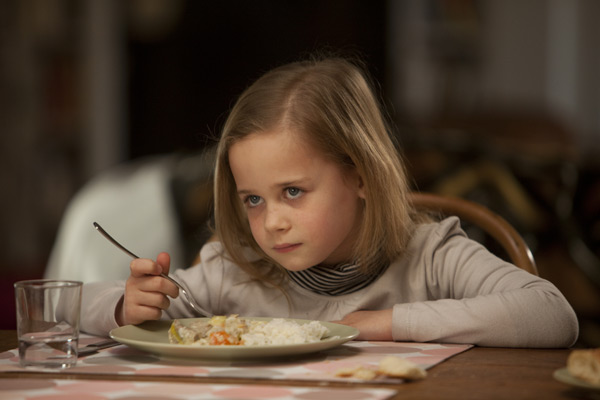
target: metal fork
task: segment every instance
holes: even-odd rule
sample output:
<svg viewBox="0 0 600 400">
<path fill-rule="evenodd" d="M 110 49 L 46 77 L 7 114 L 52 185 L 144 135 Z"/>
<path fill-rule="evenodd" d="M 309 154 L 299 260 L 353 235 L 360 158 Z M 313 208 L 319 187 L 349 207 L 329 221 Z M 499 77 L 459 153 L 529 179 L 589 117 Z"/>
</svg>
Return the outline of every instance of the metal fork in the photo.
<svg viewBox="0 0 600 400">
<path fill-rule="evenodd" d="M 100 350 L 116 346 L 122 343 L 110 339 L 95 343 L 93 343 L 78 349 L 78 357 L 82 357 L 96 353 Z"/>
<path fill-rule="evenodd" d="M 100 342 L 89 344 L 85 346 L 78 347 L 77 357 L 83 357 L 99 352 L 100 350 L 120 345 L 121 343 L 111 339 L 107 339 Z M 65 359 L 70 357 L 67 355 L 60 355 L 58 356 L 53 356 L 47 358 L 49 359 Z"/>
<path fill-rule="evenodd" d="M 182 285 L 178 282 L 169 276 L 161 272 L 160 276 L 168 280 L 177 286 L 184 297 L 186 301 L 190 308 L 198 314 L 208 317 L 211 317 L 212 315 L 198 305 L 193 299 Z M 97 222 L 92 222 L 96 230 L 112 243 L 126 253 L 135 259 L 139 258 L 139 257 L 126 248 L 117 241 L 100 226 Z"/>
</svg>

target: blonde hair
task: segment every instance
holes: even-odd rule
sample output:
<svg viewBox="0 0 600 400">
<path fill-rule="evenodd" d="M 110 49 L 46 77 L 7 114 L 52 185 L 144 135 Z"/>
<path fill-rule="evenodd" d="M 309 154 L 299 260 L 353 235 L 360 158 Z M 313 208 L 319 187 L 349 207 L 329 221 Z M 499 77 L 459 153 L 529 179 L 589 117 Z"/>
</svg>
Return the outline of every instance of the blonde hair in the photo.
<svg viewBox="0 0 600 400">
<path fill-rule="evenodd" d="M 284 277 L 283 268 L 265 254 L 254 240 L 241 202 L 238 197 L 235 182 L 229 165 L 228 152 L 233 144 L 252 133 L 265 132 L 277 127 L 284 127 L 295 132 L 301 132 L 311 145 L 344 168 L 354 167 L 363 180 L 365 194 L 363 218 L 354 253 L 347 258 L 358 263 L 365 275 L 389 263 L 402 253 L 413 229 L 412 210 L 408 198 L 408 185 L 403 165 L 368 77 L 353 62 L 340 58 L 327 58 L 291 63 L 269 71 L 243 92 L 235 104 L 224 126 L 217 150 L 215 177 L 215 221 L 216 232 L 231 260 L 254 277 L 278 285 L 277 280 Z M 248 260 L 246 251 L 248 247 L 258 254 L 258 260 Z"/>
</svg>

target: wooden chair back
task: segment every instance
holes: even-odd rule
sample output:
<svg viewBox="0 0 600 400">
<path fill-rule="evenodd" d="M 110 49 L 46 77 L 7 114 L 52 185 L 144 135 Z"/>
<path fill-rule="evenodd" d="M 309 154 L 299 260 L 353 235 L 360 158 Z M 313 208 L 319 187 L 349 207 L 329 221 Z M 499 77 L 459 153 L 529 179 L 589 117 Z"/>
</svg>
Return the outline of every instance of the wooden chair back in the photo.
<svg viewBox="0 0 600 400">
<path fill-rule="evenodd" d="M 532 253 L 529 247 L 520 234 L 516 231 L 512 225 L 499 215 L 482 205 L 462 198 L 439 195 L 431 193 L 413 192 L 410 196 L 412 203 L 417 210 L 436 213 L 440 215 L 448 216 L 453 215 L 457 216 L 463 221 L 468 222 L 479 228 L 499 243 L 506 252 L 513 264 L 535 275 L 538 275 L 536 264 Z"/>
</svg>

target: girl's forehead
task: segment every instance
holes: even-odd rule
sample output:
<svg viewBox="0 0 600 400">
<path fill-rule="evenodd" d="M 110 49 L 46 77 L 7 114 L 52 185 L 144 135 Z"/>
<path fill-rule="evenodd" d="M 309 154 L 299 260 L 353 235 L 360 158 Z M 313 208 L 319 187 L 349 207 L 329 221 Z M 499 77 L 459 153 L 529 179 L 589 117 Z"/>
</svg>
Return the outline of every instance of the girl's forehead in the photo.
<svg viewBox="0 0 600 400">
<path fill-rule="evenodd" d="M 250 135 L 232 145 L 229 150 L 229 165 L 236 180 L 259 176 L 263 179 L 284 174 L 300 175 L 306 173 L 326 164 L 331 164 L 332 162 L 300 135 L 287 131 L 270 130 L 272 131 L 257 132 Z"/>
<path fill-rule="evenodd" d="M 276 127 L 272 129 L 253 132 L 234 142 L 229 147 L 227 156 L 229 163 L 229 167 L 233 169 L 233 164 L 239 165 L 249 163 L 257 160 L 263 162 L 263 158 L 278 158 L 282 164 L 305 163 L 312 163 L 318 160 L 336 164 L 341 168 L 345 169 L 349 164 L 342 161 L 346 159 L 335 152 L 332 153 L 315 144 L 311 139 L 311 135 L 300 130 Z"/>
<path fill-rule="evenodd" d="M 230 146 L 229 151 L 230 155 L 233 148 L 236 147 L 253 147 L 272 146 L 276 148 L 281 148 L 282 150 L 289 146 L 293 148 L 307 150 L 315 153 L 317 150 L 311 143 L 306 134 L 286 128 L 274 128 L 269 130 L 253 132 L 236 141 Z"/>
</svg>

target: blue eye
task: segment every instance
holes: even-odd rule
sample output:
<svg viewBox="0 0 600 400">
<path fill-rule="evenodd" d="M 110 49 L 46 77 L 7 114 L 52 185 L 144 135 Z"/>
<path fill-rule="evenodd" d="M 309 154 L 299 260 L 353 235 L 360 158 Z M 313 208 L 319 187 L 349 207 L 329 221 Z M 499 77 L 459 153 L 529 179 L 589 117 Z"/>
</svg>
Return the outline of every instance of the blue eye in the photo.
<svg viewBox="0 0 600 400">
<path fill-rule="evenodd" d="M 294 199 L 300 196 L 303 192 L 301 189 L 294 187 L 290 187 L 285 189 L 287 197 L 291 199 Z"/>
<path fill-rule="evenodd" d="M 254 207 L 258 206 L 262 202 L 262 198 L 259 196 L 254 195 L 250 195 L 246 197 L 245 201 L 248 205 L 250 207 Z"/>
</svg>

